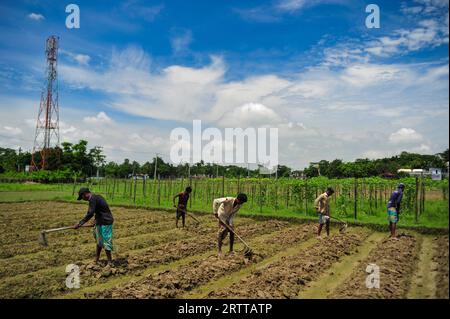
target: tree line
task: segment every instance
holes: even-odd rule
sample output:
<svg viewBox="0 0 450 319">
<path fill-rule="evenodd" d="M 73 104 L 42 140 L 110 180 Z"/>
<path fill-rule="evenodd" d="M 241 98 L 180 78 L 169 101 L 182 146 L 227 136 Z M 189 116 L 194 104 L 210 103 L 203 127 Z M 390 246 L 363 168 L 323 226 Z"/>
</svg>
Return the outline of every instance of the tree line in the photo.
<svg viewBox="0 0 450 319">
<path fill-rule="evenodd" d="M 50 149 L 46 171 L 57 172 L 63 176 L 89 177 L 98 175 L 111 177 L 124 178 L 137 175 L 145 175 L 152 178 L 159 176 L 163 178 L 187 176 L 191 175 L 196 176 L 259 177 L 259 169 L 248 169 L 244 167 L 233 165 L 218 165 L 201 161 L 192 165 L 184 164 L 174 165 L 165 161 L 160 157 L 154 157 L 151 161 L 147 161 L 142 164 L 134 160 L 126 159 L 120 164 L 113 161 L 107 161 L 101 147 L 88 148 L 88 142 L 84 139 L 75 144 L 67 142 L 62 143 L 60 148 Z M 294 170 L 286 165 L 278 165 L 276 177 L 304 176 L 308 177 L 323 176 L 330 178 L 361 177 L 381 176 L 389 174 L 395 177 L 399 168 L 419 168 L 428 169 L 432 167 L 439 168 L 445 168 L 449 158 L 449 149 L 444 152 L 432 155 L 426 155 L 404 152 L 399 155 L 386 158 L 372 160 L 368 159 L 358 159 L 352 162 L 345 162 L 339 159 L 331 161 L 323 160 L 317 163 L 313 163 L 302 171 Z M 31 164 L 32 153 L 28 152 L 17 151 L 13 149 L 0 147 L 0 174 L 25 174 L 25 167 Z M 40 161 L 40 153 L 35 153 L 36 160 Z"/>
</svg>

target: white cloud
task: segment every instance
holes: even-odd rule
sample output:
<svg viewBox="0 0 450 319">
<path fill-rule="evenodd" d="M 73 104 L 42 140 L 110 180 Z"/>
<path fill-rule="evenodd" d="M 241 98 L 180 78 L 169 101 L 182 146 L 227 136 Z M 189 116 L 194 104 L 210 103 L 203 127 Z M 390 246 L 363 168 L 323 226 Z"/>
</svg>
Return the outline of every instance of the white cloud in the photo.
<svg viewBox="0 0 450 319">
<path fill-rule="evenodd" d="M 389 136 L 389 141 L 392 143 L 396 144 L 400 144 L 417 143 L 423 141 L 423 136 L 411 128 L 401 128 Z"/>
<path fill-rule="evenodd" d="M 18 127 L 4 126 L 2 127 L 0 127 L 0 134 L 8 136 L 16 136 L 21 134 L 22 133 L 22 129 Z"/>
<path fill-rule="evenodd" d="M 163 4 L 150 6 L 140 3 L 142 2 L 138 0 L 129 0 L 122 3 L 122 12 L 127 15 L 133 18 L 137 17 L 142 18 L 148 22 L 153 22 L 160 13 L 165 8 Z"/>
<path fill-rule="evenodd" d="M 64 55 L 68 56 L 71 60 L 75 61 L 79 64 L 85 66 L 87 66 L 89 63 L 91 59 L 92 58 L 88 55 L 84 54 L 75 53 L 62 49 L 60 49 L 59 52 Z"/>
<path fill-rule="evenodd" d="M 325 3 L 334 3 L 341 4 L 345 2 L 342 0 L 277 0 L 270 3 L 261 5 L 254 7 L 242 9 L 243 8 L 235 8 L 234 11 L 238 14 L 244 19 L 250 21 L 265 23 L 271 23 L 281 21 L 282 17 L 287 14 L 293 14 L 302 10 L 306 8 L 311 7 Z"/>
<path fill-rule="evenodd" d="M 394 151 L 384 150 L 368 150 L 364 152 L 363 151 L 361 158 L 376 159 L 382 158 L 385 157 L 390 157 L 396 155 L 398 155 L 398 152 Z"/>
<path fill-rule="evenodd" d="M 444 44 L 448 44 L 449 40 L 449 16 L 448 11 L 449 1 L 415 0 L 417 5 L 410 7 L 403 3 L 401 7 L 401 11 L 418 22 L 410 28 L 403 28 L 395 30 L 389 35 L 382 36 L 369 42 L 364 51 L 376 56 L 385 57 L 399 54 L 403 54 L 424 49 L 428 49 L 439 46 Z"/>
<path fill-rule="evenodd" d="M 423 144 L 421 144 L 417 147 L 411 148 L 412 152 L 425 154 L 429 154 L 431 150 L 431 147 L 429 145 Z"/>
<path fill-rule="evenodd" d="M 408 76 L 404 72 L 407 70 L 402 70 L 401 68 L 394 65 L 385 65 L 365 64 L 363 65 L 359 64 L 355 64 L 350 66 L 345 69 L 341 78 L 345 81 L 349 82 L 352 86 L 365 86 L 372 85 L 378 83 L 386 83 L 392 81 L 397 81 Z"/>
<path fill-rule="evenodd" d="M 359 48 L 360 44 L 353 44 L 343 43 L 333 47 L 329 47 L 324 49 L 323 56 L 324 54 L 322 65 L 329 67 L 344 67 L 356 63 L 367 63 L 369 60 L 369 56 L 364 54 L 363 49 Z"/>
<path fill-rule="evenodd" d="M 411 150 L 423 144 L 432 147 L 426 141 L 436 138 L 441 141 L 438 145 L 445 145 L 447 138 L 436 130 L 431 130 L 433 136 L 415 140 L 419 134 L 412 134 L 407 127 L 390 135 L 389 130 L 402 128 L 407 118 L 416 130 L 429 131 L 424 127 L 436 119 L 443 125 L 448 125 L 442 113 L 448 114 L 448 79 L 448 65 L 436 64 L 390 64 L 353 62 L 338 68 L 323 66 L 307 69 L 300 73 L 287 76 L 268 74 L 246 77 L 231 81 L 226 80 L 227 65 L 222 57 L 212 57 L 210 64 L 199 67 L 172 65 L 156 72 L 151 69 L 150 57 L 141 50 L 135 48 L 114 52 L 109 66 L 103 70 L 61 64 L 60 73 L 63 80 L 70 85 L 102 92 L 108 97 L 108 105 L 124 113 L 166 121 L 173 121 L 190 125 L 193 119 L 201 119 L 204 125 L 216 127 L 254 127 L 270 125 L 279 128 L 280 145 L 282 149 L 289 145 L 298 152 L 297 156 L 285 149 L 280 156 L 294 165 L 305 165 L 314 158 L 320 161 L 320 144 L 325 143 L 330 150 L 330 156 L 352 159 L 360 157 L 366 150 L 365 145 L 380 146 L 382 152 L 396 152 L 403 148 Z M 435 145 L 431 150 L 438 152 L 442 147 Z M 287 154 L 299 157 L 299 162 L 293 160 Z M 387 143 L 387 151 L 381 147 Z M 137 135 L 135 141 L 142 140 Z"/>
<path fill-rule="evenodd" d="M 89 55 L 80 54 L 76 54 L 74 57 L 75 60 L 81 65 L 88 65 L 90 60 L 91 59 Z"/>
<path fill-rule="evenodd" d="M 275 7 L 281 10 L 286 11 L 293 11 L 298 10 L 302 8 L 306 5 L 307 5 L 308 1 L 304 0 L 280 0 L 276 3 Z"/>
<path fill-rule="evenodd" d="M 171 38 L 171 43 L 172 49 L 175 54 L 179 54 L 187 52 L 189 50 L 189 46 L 193 40 L 192 36 L 192 32 L 189 30 L 179 31 L 181 30 L 175 30 L 176 34 Z"/>
<path fill-rule="evenodd" d="M 277 15 L 267 7 L 263 6 L 259 6 L 261 7 L 256 7 L 247 9 L 243 9 L 235 8 L 234 11 L 243 19 L 249 21 L 251 21 L 263 23 L 270 23 L 277 22 L 281 20 L 280 16 Z"/>
<path fill-rule="evenodd" d="M 94 124 L 107 124 L 112 122 L 111 118 L 107 116 L 107 115 L 104 111 L 100 112 L 95 116 L 89 117 L 84 117 L 83 120 L 85 123 Z"/>
<path fill-rule="evenodd" d="M 28 16 L 29 19 L 37 21 L 41 21 L 45 19 L 45 18 L 42 14 L 34 13 L 30 13 Z"/>
<path fill-rule="evenodd" d="M 254 127 L 272 125 L 278 125 L 281 121 L 280 117 L 273 110 L 262 104 L 258 103 L 252 103 L 250 102 L 236 108 L 231 112 L 226 112 L 219 122 L 222 127 L 240 127 L 244 128 L 249 127 Z"/>
</svg>

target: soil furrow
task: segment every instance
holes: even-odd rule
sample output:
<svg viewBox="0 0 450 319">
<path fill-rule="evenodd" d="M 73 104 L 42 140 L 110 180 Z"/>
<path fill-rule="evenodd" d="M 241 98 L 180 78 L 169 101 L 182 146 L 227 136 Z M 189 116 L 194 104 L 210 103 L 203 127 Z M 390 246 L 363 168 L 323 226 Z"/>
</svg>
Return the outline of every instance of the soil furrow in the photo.
<svg viewBox="0 0 450 319">
<path fill-rule="evenodd" d="M 408 292 L 413 272 L 416 268 L 420 246 L 420 242 L 412 235 L 403 233 L 399 235 L 399 240 L 387 239 L 383 240 L 369 255 L 366 259 L 361 262 L 346 282 L 339 287 L 330 297 L 334 298 L 380 298 L 384 299 L 405 298 Z M 369 274 L 366 270 L 369 264 L 373 264 L 379 267 L 379 288 L 372 284 L 368 287 L 365 280 L 372 278 L 377 275 L 374 273 Z"/>
<path fill-rule="evenodd" d="M 203 253 L 216 247 L 215 237 L 217 228 L 216 222 L 212 226 L 207 228 L 203 226 L 198 229 L 192 230 L 193 235 L 187 236 L 182 229 L 170 234 L 178 240 L 157 245 L 147 249 L 141 249 L 135 254 L 131 251 L 117 256 L 118 265 L 113 270 L 96 265 L 90 261 L 77 261 L 73 259 L 69 262 L 80 265 L 80 275 L 84 287 L 105 283 L 112 278 L 118 277 L 129 274 L 137 274 L 149 267 L 173 262 L 187 257 L 194 254 Z M 62 267 L 56 267 L 50 270 L 44 269 L 36 273 L 26 274 L 4 279 L 0 284 L 0 292 L 7 294 L 0 297 L 19 298 L 41 298 L 71 292 L 64 285 L 66 274 Z M 239 220 L 237 225 L 239 232 L 244 236 L 249 238 L 282 229 L 288 226 L 288 222 L 272 221 L 262 224 L 257 222 L 242 225 Z"/>
<path fill-rule="evenodd" d="M 356 247 L 353 253 L 344 257 L 321 275 L 318 279 L 308 284 L 304 291 L 301 291 L 298 298 L 303 299 L 320 299 L 325 298 L 344 282 L 346 281 L 351 274 L 353 270 L 361 260 L 365 259 L 381 240 L 386 239 L 386 234 L 375 232 L 368 237 L 359 247 Z"/>
<path fill-rule="evenodd" d="M 313 233 L 309 225 L 303 225 L 295 228 L 286 229 L 278 232 L 269 238 L 260 239 L 260 238 L 251 239 L 250 244 L 259 254 L 250 259 L 244 258 L 243 254 L 237 253 L 219 259 L 215 254 L 201 260 L 196 260 L 186 265 L 149 275 L 143 279 L 122 285 L 93 294 L 87 294 L 86 297 L 93 298 L 175 298 L 201 285 L 220 278 L 229 273 L 232 273 L 242 268 L 247 267 L 264 259 L 289 246 L 312 237 Z"/>
<path fill-rule="evenodd" d="M 418 264 L 411 281 L 410 289 L 407 295 L 408 299 L 426 299 L 435 298 L 436 294 L 436 280 L 435 282 L 437 266 L 433 260 L 436 250 L 435 243 L 432 238 L 425 236 L 420 236 L 422 240 L 420 247 L 419 259 Z"/>
<path fill-rule="evenodd" d="M 207 295 L 207 298 L 274 298 L 278 299 L 283 298 L 296 298 L 301 290 L 304 289 L 306 284 L 316 279 L 329 267 L 344 256 L 349 254 L 368 237 L 369 231 L 362 229 L 354 228 L 345 234 L 332 235 L 331 238 L 318 240 L 314 245 L 291 256 L 283 257 L 278 261 L 256 270 L 246 277 L 228 287 L 216 290 Z"/>
<path fill-rule="evenodd" d="M 437 252 L 433 258 L 433 262 L 437 264 L 436 287 L 436 297 L 442 299 L 449 299 L 449 236 L 444 236 L 436 239 L 436 248 Z"/>
</svg>

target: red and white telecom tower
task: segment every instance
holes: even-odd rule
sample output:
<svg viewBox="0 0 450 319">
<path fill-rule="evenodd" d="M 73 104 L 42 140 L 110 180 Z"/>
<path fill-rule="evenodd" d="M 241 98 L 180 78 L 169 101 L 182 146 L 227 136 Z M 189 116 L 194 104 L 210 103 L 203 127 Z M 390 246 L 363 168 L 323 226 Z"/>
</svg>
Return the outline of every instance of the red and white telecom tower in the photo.
<svg viewBox="0 0 450 319">
<path fill-rule="evenodd" d="M 46 70 L 46 84 L 41 94 L 41 97 L 36 126 L 31 166 L 32 170 L 47 169 L 50 150 L 53 147 L 59 147 L 60 142 L 59 135 L 59 113 L 58 92 L 57 69 L 57 58 L 59 37 L 51 36 L 46 39 L 46 59 L 47 63 Z"/>
</svg>

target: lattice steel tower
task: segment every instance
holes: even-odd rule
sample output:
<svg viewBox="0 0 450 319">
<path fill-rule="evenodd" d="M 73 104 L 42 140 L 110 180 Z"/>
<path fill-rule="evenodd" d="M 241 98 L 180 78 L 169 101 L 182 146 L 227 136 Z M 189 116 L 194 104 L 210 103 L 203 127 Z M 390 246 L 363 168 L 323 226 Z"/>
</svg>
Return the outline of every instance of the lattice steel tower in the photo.
<svg viewBox="0 0 450 319">
<path fill-rule="evenodd" d="M 48 159 L 50 148 L 59 147 L 60 142 L 59 133 L 59 113 L 58 92 L 57 69 L 57 58 L 59 37 L 51 36 L 46 39 L 46 49 L 45 49 L 47 65 L 46 66 L 46 82 L 42 92 L 41 97 L 37 120 L 35 134 L 31 165 L 33 169 L 46 169 L 48 164 Z M 39 159 L 37 153 L 41 154 Z"/>
</svg>

